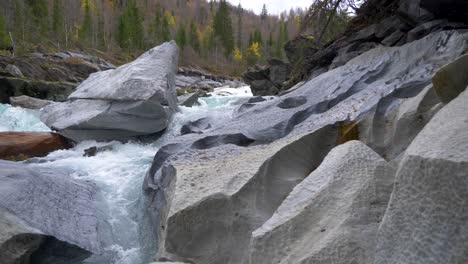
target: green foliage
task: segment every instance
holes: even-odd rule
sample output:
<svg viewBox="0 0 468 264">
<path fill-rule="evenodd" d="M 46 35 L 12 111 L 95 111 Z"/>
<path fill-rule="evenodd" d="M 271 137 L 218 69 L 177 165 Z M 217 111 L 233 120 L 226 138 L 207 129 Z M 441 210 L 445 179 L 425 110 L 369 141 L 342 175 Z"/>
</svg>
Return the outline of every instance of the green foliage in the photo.
<svg viewBox="0 0 468 264">
<path fill-rule="evenodd" d="M 187 42 L 186 35 L 185 26 L 181 23 L 179 26 L 179 27 L 176 34 L 176 42 L 181 49 L 183 50 Z"/>
<path fill-rule="evenodd" d="M 10 44 L 9 36 L 6 29 L 5 22 L 3 15 L 0 12 L 0 48 L 6 48 L 11 45 Z"/>
<path fill-rule="evenodd" d="M 268 13 L 265 3 L 262 8 L 261 15 L 260 14 L 261 20 L 266 20 L 267 16 L 268 18 Z"/>
<path fill-rule="evenodd" d="M 131 0 L 127 2 L 122 14 L 119 19 L 117 40 L 121 48 L 129 50 L 130 49 L 139 49 L 143 47 L 144 30 L 141 17 L 140 12 L 134 1 L 135 0 Z"/>
<path fill-rule="evenodd" d="M 48 27 L 48 11 L 47 0 L 27 0 L 27 2 L 32 11 L 33 17 L 34 15 L 34 20 L 35 24 L 39 26 L 39 31 L 42 36 L 43 36 L 47 33 Z"/>
<path fill-rule="evenodd" d="M 97 21 L 98 19 L 97 28 L 97 47 L 102 50 L 105 50 L 106 48 L 106 44 L 105 31 L 104 26 L 105 28 L 104 22 L 104 18 L 101 10 L 99 8 L 97 11 Z"/>
<path fill-rule="evenodd" d="M 163 18 L 161 32 L 161 39 L 163 42 L 168 41 L 171 39 L 171 33 L 170 31 L 168 18 L 165 15 Z"/>
<path fill-rule="evenodd" d="M 189 43 L 195 51 L 200 52 L 201 47 L 200 40 L 196 23 L 192 20 L 190 24 L 190 30 L 188 38 L 189 39 Z"/>
<path fill-rule="evenodd" d="M 238 6 L 237 23 L 237 31 L 238 29 L 237 36 L 237 47 L 240 49 L 242 49 L 242 34 L 243 30 L 242 21 L 242 16 L 243 10 L 241 5 L 240 2 Z"/>
<path fill-rule="evenodd" d="M 56 38 L 60 40 L 62 38 L 64 31 L 64 30 L 63 8 L 60 0 L 54 0 L 53 3 L 52 25 L 52 29 L 54 33 Z"/>
<path fill-rule="evenodd" d="M 285 44 L 289 39 L 288 26 L 286 22 L 282 20 L 279 23 L 279 31 L 277 37 L 276 45 L 275 47 L 274 56 L 281 58 L 283 55 L 283 48 Z"/>
<path fill-rule="evenodd" d="M 226 0 L 221 0 L 219 3 L 219 8 L 215 16 L 214 21 L 214 27 L 213 25 L 215 35 L 219 40 L 224 48 L 226 57 L 230 55 L 234 48 L 234 41 L 232 23 L 229 7 Z"/>
<path fill-rule="evenodd" d="M 257 43 L 262 46 L 263 46 L 263 37 L 261 31 L 259 29 L 255 29 L 254 31 L 250 33 L 249 38 L 249 45 L 250 47 L 253 43 Z"/>
<path fill-rule="evenodd" d="M 19 0 L 15 0 L 14 3 L 14 12 L 13 29 L 13 33 L 15 37 L 15 39 L 22 40 L 24 43 L 24 38 L 25 32 L 24 28 L 25 22 L 25 18 L 24 16 L 26 11 L 24 7 L 23 1 Z"/>
<path fill-rule="evenodd" d="M 92 38 L 93 34 L 93 27 L 92 29 L 93 23 L 91 13 L 90 0 L 84 0 L 83 4 L 84 18 L 81 26 L 79 32 L 79 39 L 84 42 L 87 43 L 91 43 Z"/>
</svg>

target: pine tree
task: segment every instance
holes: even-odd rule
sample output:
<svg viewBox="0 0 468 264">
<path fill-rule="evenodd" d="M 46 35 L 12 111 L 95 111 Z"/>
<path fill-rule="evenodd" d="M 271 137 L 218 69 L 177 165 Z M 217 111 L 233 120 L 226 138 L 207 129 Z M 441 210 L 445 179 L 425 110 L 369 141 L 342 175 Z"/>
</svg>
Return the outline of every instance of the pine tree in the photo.
<svg viewBox="0 0 468 264">
<path fill-rule="evenodd" d="M 31 8 L 34 19 L 34 24 L 39 26 L 39 31 L 41 35 L 41 36 L 45 36 L 48 30 L 48 11 L 47 0 L 28 0 L 28 4 Z"/>
<path fill-rule="evenodd" d="M 54 0 L 53 3 L 52 25 L 52 30 L 56 38 L 60 41 L 63 39 L 64 29 L 63 8 L 60 0 Z"/>
<path fill-rule="evenodd" d="M 15 39 L 21 40 L 21 44 L 25 42 L 25 21 L 24 16 L 26 11 L 24 7 L 23 2 L 20 0 L 15 0 L 14 5 L 14 14 L 13 29 L 13 33 L 15 37 Z"/>
<path fill-rule="evenodd" d="M 0 48 L 4 49 L 10 46 L 10 41 L 9 36 L 7 32 L 4 18 L 2 14 L 0 12 Z"/>
<path fill-rule="evenodd" d="M 91 43 L 92 38 L 93 34 L 92 25 L 93 25 L 91 13 L 91 8 L 89 0 L 84 0 L 83 3 L 84 19 L 79 31 L 79 39 L 82 41 L 86 43 Z"/>
<path fill-rule="evenodd" d="M 165 42 L 170 40 L 171 39 L 171 35 L 169 27 L 169 22 L 167 17 L 165 16 L 164 15 L 162 20 L 161 35 L 161 41 Z"/>
<path fill-rule="evenodd" d="M 200 51 L 200 41 L 198 33 L 198 29 L 196 23 L 192 20 L 190 24 L 189 41 L 190 47 L 191 45 L 193 49 L 199 53 Z"/>
<path fill-rule="evenodd" d="M 98 21 L 97 28 L 97 44 L 99 49 L 106 50 L 106 49 L 105 28 L 104 19 L 101 9 L 97 9 L 97 17 Z"/>
<path fill-rule="evenodd" d="M 274 53 L 277 58 L 281 58 L 282 57 L 282 53 L 284 37 L 284 27 L 282 26 L 283 22 L 284 21 L 280 21 L 278 26 L 279 30 L 278 32 L 276 44 L 275 51 Z"/>
<path fill-rule="evenodd" d="M 162 17 L 160 9 L 158 5 L 156 12 L 152 25 L 150 27 L 150 31 L 151 35 L 154 40 L 156 44 L 159 44 L 162 39 Z"/>
<path fill-rule="evenodd" d="M 237 31 L 238 29 L 237 36 L 237 46 L 241 51 L 242 49 L 242 14 L 243 12 L 241 4 L 239 3 L 238 7 L 237 22 Z"/>
<path fill-rule="evenodd" d="M 267 9 L 265 3 L 262 8 L 261 14 L 260 16 L 262 21 L 267 20 L 265 19 L 269 16 L 268 15 Z"/>
<path fill-rule="evenodd" d="M 143 47 L 144 30 L 141 17 L 140 12 L 134 1 L 130 0 L 127 3 L 122 14 L 119 19 L 118 30 L 118 42 L 120 46 L 125 49 L 138 49 Z"/>
<path fill-rule="evenodd" d="M 229 56 L 232 52 L 234 48 L 234 41 L 232 23 L 229 7 L 226 0 L 221 0 L 219 4 L 219 8 L 215 16 L 214 21 L 214 30 L 215 36 L 219 39 L 223 46 L 225 51 L 225 57 Z"/>
<path fill-rule="evenodd" d="M 176 34 L 176 42 L 181 49 L 182 50 L 183 50 L 186 44 L 186 37 L 185 26 L 181 23 L 179 26 L 179 27 Z"/>
</svg>

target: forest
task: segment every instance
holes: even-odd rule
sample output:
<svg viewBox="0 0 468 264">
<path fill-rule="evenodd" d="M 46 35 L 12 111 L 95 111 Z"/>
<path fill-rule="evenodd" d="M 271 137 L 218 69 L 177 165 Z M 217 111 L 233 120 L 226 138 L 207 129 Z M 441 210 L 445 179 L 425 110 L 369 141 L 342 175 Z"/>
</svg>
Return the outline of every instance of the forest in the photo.
<svg viewBox="0 0 468 264">
<path fill-rule="evenodd" d="M 283 47 L 287 41 L 304 31 L 304 21 L 307 17 L 308 10 L 292 9 L 278 14 L 269 14 L 267 5 L 263 5 L 262 14 L 256 15 L 252 10 L 246 10 L 240 5 L 234 6 L 224 0 L 216 1 L 192 0 L 11 0 L 0 0 L 1 5 L 5 7 L 0 14 L 0 44 L 3 48 L 13 46 L 17 55 L 35 52 L 52 52 L 70 50 L 96 55 L 118 64 L 131 60 L 148 49 L 168 40 L 174 39 L 180 48 L 179 64 L 183 66 L 201 67 L 210 71 L 239 76 L 249 65 L 266 62 L 269 58 L 285 59 Z M 350 15 L 343 11 L 334 26 L 336 32 L 342 32 Z M 334 2 L 332 1 L 315 1 L 319 2 Z"/>
</svg>

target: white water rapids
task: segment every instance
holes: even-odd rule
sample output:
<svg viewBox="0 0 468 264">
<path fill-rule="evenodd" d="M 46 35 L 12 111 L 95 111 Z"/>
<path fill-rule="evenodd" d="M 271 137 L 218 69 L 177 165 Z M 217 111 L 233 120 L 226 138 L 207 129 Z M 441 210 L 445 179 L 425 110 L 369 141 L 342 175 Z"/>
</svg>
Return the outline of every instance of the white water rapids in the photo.
<svg viewBox="0 0 468 264">
<path fill-rule="evenodd" d="M 82 142 L 71 149 L 55 151 L 47 156 L 44 162 L 37 165 L 52 168 L 68 168 L 74 171 L 72 176 L 78 179 L 90 181 L 98 185 L 107 204 L 108 218 L 108 223 L 111 227 L 113 245 L 106 249 L 114 254 L 110 263 L 121 264 L 146 264 L 148 252 L 143 252 L 138 233 L 139 225 L 137 214 L 145 208 L 138 208 L 138 201 L 142 195 L 142 184 L 144 176 L 151 163 L 153 158 L 159 147 L 172 138 L 179 135 L 181 127 L 189 121 L 194 121 L 203 117 L 210 117 L 214 124 L 229 121 L 234 111 L 239 105 L 235 104 L 241 97 L 253 96 L 249 87 L 234 89 L 218 89 L 209 97 L 199 99 L 200 106 L 190 108 L 181 106 L 181 112 L 174 115 L 167 130 L 159 140 L 147 144 L 132 142 L 124 144 L 119 142 L 103 143 L 98 143 L 94 141 L 88 141 Z M 0 131 L 50 131 L 38 118 L 38 111 L 28 110 L 8 105 L 0 104 Z M 83 157 L 84 150 L 93 146 L 107 146 L 110 144 L 111 148 L 92 157 Z"/>
</svg>

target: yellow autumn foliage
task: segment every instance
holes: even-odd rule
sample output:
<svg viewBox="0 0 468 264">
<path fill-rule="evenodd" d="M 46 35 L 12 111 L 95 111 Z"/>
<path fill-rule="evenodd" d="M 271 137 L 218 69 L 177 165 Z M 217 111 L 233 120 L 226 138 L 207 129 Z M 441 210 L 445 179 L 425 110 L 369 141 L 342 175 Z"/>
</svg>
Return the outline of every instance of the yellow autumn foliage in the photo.
<svg viewBox="0 0 468 264">
<path fill-rule="evenodd" d="M 247 51 L 249 54 L 250 55 L 254 56 L 258 58 L 261 58 L 260 47 L 258 42 L 253 42 L 250 47 L 249 47 Z"/>
<path fill-rule="evenodd" d="M 242 61 L 243 57 L 243 55 L 240 49 L 236 47 L 233 52 L 233 57 L 236 62 L 238 62 Z"/>
</svg>

